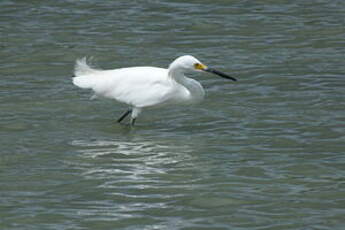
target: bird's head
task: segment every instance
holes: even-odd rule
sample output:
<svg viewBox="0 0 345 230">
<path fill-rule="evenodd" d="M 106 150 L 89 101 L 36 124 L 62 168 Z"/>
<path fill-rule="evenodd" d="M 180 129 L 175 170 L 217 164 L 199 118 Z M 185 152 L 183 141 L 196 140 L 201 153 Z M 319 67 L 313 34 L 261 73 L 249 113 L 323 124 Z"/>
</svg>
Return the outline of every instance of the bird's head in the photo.
<svg viewBox="0 0 345 230">
<path fill-rule="evenodd" d="M 197 59 L 194 57 L 190 55 L 187 55 L 179 57 L 172 62 L 169 67 L 170 70 L 173 69 L 184 73 L 189 72 L 193 72 L 197 71 L 198 72 L 203 71 L 212 73 L 227 79 L 230 79 L 234 81 L 238 81 L 236 79 L 221 72 L 211 68 L 203 64 Z"/>
</svg>

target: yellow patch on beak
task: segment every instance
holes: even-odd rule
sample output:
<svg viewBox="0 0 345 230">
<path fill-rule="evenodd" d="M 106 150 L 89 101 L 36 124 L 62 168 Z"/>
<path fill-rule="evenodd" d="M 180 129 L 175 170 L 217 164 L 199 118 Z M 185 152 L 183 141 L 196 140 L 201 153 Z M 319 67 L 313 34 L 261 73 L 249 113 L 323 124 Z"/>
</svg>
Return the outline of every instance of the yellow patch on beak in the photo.
<svg viewBox="0 0 345 230">
<path fill-rule="evenodd" d="M 198 70 L 203 70 L 207 69 L 207 66 L 200 63 L 196 63 L 195 65 L 194 63 L 194 68 Z"/>
</svg>

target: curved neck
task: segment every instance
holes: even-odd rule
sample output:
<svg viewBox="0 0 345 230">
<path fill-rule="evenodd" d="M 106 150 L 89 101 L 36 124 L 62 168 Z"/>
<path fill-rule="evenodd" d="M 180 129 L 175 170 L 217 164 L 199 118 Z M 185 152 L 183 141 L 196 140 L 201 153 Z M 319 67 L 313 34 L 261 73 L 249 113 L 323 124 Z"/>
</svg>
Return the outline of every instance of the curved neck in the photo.
<svg viewBox="0 0 345 230">
<path fill-rule="evenodd" d="M 171 68 L 171 66 L 170 65 L 168 72 L 169 77 L 171 78 L 178 83 L 183 86 L 189 91 L 190 95 L 190 101 L 193 102 L 198 102 L 202 100 L 205 94 L 205 93 L 202 87 L 199 82 L 198 82 L 193 79 L 189 78 L 184 75 L 184 71 L 179 68 Z"/>
<path fill-rule="evenodd" d="M 182 78 L 184 77 L 185 79 L 184 73 L 185 73 L 182 68 L 177 64 L 179 63 L 176 63 L 176 59 L 175 61 L 171 63 L 168 69 L 168 73 L 169 77 L 174 78 L 172 79 L 179 80 L 177 79 Z"/>
<path fill-rule="evenodd" d="M 173 68 L 169 67 L 168 72 L 168 76 L 178 82 L 182 84 L 183 83 L 179 81 L 183 80 L 182 81 L 186 78 L 183 71 L 181 69 L 177 68 Z"/>
<path fill-rule="evenodd" d="M 189 89 L 189 78 L 185 76 L 185 71 L 181 68 L 178 66 L 173 62 L 169 67 L 168 72 L 168 76 L 175 81 L 180 84 L 184 86 L 188 89 Z"/>
</svg>

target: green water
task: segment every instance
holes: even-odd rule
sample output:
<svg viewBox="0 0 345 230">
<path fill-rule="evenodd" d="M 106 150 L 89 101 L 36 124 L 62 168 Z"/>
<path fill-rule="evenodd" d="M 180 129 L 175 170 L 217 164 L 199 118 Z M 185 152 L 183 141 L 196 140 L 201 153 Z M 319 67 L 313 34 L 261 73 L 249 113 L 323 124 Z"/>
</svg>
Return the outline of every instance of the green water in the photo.
<svg viewBox="0 0 345 230">
<path fill-rule="evenodd" d="M 181 1 L 177 0 L 117 1 L 78 1 L 0 0 L 0 230 L 73 230 L 96 229 L 219 230 L 223 229 L 240 230 L 254 229 L 267 230 L 297 229 L 302 230 L 344 230 L 345 202 L 345 19 L 345 1 L 229 1 Z M 183 54 L 191 54 L 206 64 L 238 78 L 238 82 L 232 82 L 206 74 L 192 75 L 206 88 L 207 96 L 204 102 L 194 107 L 173 107 L 144 111 L 137 121 L 135 128 L 117 124 L 116 120 L 127 107 L 108 100 L 90 100 L 91 92 L 81 90 L 72 85 L 71 78 L 75 59 L 92 55 L 94 64 L 105 69 L 141 65 L 167 67 L 171 61 Z"/>
</svg>

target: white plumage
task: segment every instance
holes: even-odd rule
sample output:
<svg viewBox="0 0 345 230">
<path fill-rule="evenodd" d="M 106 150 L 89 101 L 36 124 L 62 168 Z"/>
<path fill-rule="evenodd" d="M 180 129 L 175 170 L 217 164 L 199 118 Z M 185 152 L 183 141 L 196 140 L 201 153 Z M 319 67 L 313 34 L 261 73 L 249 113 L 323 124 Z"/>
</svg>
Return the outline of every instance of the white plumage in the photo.
<svg viewBox="0 0 345 230">
<path fill-rule="evenodd" d="M 197 103 L 203 99 L 205 93 L 200 83 L 190 78 L 187 78 L 184 74 L 188 72 L 202 70 L 215 73 L 224 77 L 236 80 L 215 70 L 208 68 L 195 58 L 189 55 L 178 58 L 170 64 L 168 69 L 153 67 L 133 67 L 110 70 L 103 70 L 90 67 L 87 62 L 85 57 L 76 61 L 75 69 L 74 73 L 73 84 L 81 88 L 92 89 L 95 93 L 94 97 L 101 97 L 113 99 L 129 105 L 130 109 L 117 121 L 121 122 L 131 112 L 131 123 L 134 124 L 136 118 L 143 108 L 171 104 L 182 104 Z"/>
</svg>

